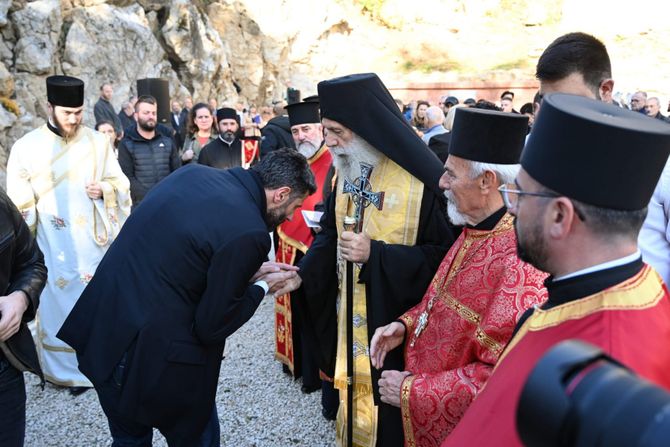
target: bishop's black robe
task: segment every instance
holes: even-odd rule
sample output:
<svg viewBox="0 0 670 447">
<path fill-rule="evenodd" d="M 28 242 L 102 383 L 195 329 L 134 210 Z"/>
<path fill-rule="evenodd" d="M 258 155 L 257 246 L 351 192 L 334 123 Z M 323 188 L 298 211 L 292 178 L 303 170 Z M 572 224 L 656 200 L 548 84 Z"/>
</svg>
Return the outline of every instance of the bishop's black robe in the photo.
<svg viewBox="0 0 670 447">
<path fill-rule="evenodd" d="M 393 321 L 420 301 L 444 256 L 455 239 L 452 227 L 448 224 L 442 197 L 425 188 L 422 197 L 416 245 L 410 246 L 387 244 L 382 241 L 372 240 L 368 262 L 362 267 L 358 281 L 365 284 L 366 290 L 368 343 L 377 328 Z M 319 366 L 330 378 L 334 375 L 337 344 L 337 293 L 339 284 L 336 269 L 336 250 L 338 237 L 335 219 L 335 201 L 347 198 L 339 194 L 331 194 L 326 202 L 325 211 L 320 223 L 323 230 L 316 237 L 310 249 L 299 264 L 306 300 L 306 316 L 313 326 L 317 348 Z M 400 409 L 381 402 L 379 398 L 378 381 L 383 370 L 404 370 L 403 353 L 399 350 L 393 350 L 387 356 L 381 371 L 371 367 L 374 398 L 379 410 L 377 445 L 385 447 L 400 446 L 404 443 Z"/>
<path fill-rule="evenodd" d="M 198 157 L 198 163 L 220 169 L 225 169 L 242 166 L 241 158 L 242 150 L 242 143 L 240 139 L 236 138 L 230 145 L 221 140 L 221 138 L 217 138 L 204 146 Z"/>
</svg>

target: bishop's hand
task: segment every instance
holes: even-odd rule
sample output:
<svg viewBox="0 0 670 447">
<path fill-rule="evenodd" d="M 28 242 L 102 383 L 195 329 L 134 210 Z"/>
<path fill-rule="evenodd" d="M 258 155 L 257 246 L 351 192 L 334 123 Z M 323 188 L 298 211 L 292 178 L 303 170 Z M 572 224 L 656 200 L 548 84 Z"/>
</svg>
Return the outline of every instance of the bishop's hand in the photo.
<svg viewBox="0 0 670 447">
<path fill-rule="evenodd" d="M 271 261 L 265 261 L 251 279 L 250 282 L 252 283 L 264 278 L 261 278 L 270 273 L 275 273 L 283 271 L 297 271 L 300 269 L 297 267 L 289 264 Z"/>
<path fill-rule="evenodd" d="M 396 321 L 384 326 L 377 328 L 372 338 L 370 345 L 370 355 L 371 363 L 375 368 L 380 369 L 383 365 L 384 360 L 388 352 L 401 345 L 404 339 L 406 330 L 405 326 L 401 323 Z"/>
<path fill-rule="evenodd" d="M 343 231 L 339 239 L 339 246 L 342 257 L 347 261 L 358 263 L 364 263 L 368 261 L 370 254 L 371 239 L 366 233 L 356 233 L 349 231 Z"/>
</svg>

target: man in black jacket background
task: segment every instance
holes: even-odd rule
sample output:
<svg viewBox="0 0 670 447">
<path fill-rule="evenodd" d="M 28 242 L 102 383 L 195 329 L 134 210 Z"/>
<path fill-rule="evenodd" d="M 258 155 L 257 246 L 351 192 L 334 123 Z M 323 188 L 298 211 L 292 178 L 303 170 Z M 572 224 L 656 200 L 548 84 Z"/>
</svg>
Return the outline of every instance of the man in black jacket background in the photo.
<svg viewBox="0 0 670 447">
<path fill-rule="evenodd" d="M 295 144 L 292 137 L 291 131 L 291 127 L 288 116 L 285 109 L 286 103 L 282 101 L 277 103 L 273 107 L 273 114 L 275 115 L 261 130 L 262 137 L 261 141 L 260 154 L 261 158 L 273 151 L 280 148 L 286 147 L 295 149 Z"/>
<path fill-rule="evenodd" d="M 181 166 L 179 151 L 173 138 L 157 131 L 157 103 L 155 97 L 144 95 L 139 98 L 135 106 L 135 118 L 138 125 L 129 128 L 127 133 L 121 141 L 118 150 L 118 160 L 123 172 L 129 178 L 133 209 L 137 207 L 149 190 L 155 186 L 161 180 Z"/>
<path fill-rule="evenodd" d="M 26 323 L 34 319 L 39 302 L 39 296 L 46 282 L 47 272 L 42 254 L 21 215 L 6 194 L 0 189 L 0 445 L 4 447 L 20 447 L 24 444 L 26 399 L 23 371 L 33 372 L 44 381 L 33 339 Z"/>
</svg>

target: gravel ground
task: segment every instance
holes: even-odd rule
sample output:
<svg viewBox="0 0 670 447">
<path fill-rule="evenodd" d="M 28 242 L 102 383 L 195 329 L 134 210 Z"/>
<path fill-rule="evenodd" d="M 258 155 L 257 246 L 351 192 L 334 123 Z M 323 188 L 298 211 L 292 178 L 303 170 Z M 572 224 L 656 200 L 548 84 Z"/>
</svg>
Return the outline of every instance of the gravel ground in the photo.
<svg viewBox="0 0 670 447">
<path fill-rule="evenodd" d="M 333 422 L 326 421 L 320 414 L 320 392 L 304 395 L 300 390 L 301 381 L 294 381 L 282 372 L 280 364 L 274 358 L 274 331 L 273 301 L 266 297 L 252 319 L 227 341 L 225 359 L 222 364 L 217 395 L 217 404 L 221 429 L 221 446 L 263 447 L 288 446 L 334 446 L 335 427 Z M 43 392 L 34 376 L 26 376 L 27 402 L 26 447 L 59 446 L 75 447 L 110 446 L 111 441 L 105 417 L 99 405 L 95 392 L 89 391 L 75 398 L 62 389 L 48 384 Z M 164 439 L 157 431 L 154 438 L 154 446 L 166 446 Z"/>
</svg>

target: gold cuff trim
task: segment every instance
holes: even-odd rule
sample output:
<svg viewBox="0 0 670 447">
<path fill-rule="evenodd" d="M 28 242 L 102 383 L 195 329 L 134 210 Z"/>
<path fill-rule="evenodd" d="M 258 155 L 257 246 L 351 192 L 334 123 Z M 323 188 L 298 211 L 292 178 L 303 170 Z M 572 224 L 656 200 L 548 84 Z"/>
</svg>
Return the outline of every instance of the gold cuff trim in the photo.
<svg viewBox="0 0 670 447">
<path fill-rule="evenodd" d="M 406 447 L 415 447 L 416 445 L 411 417 L 410 406 L 410 398 L 411 390 L 415 376 L 412 375 L 405 378 L 402 383 L 401 390 L 401 408 L 403 428 L 405 436 L 405 443 Z"/>
</svg>

